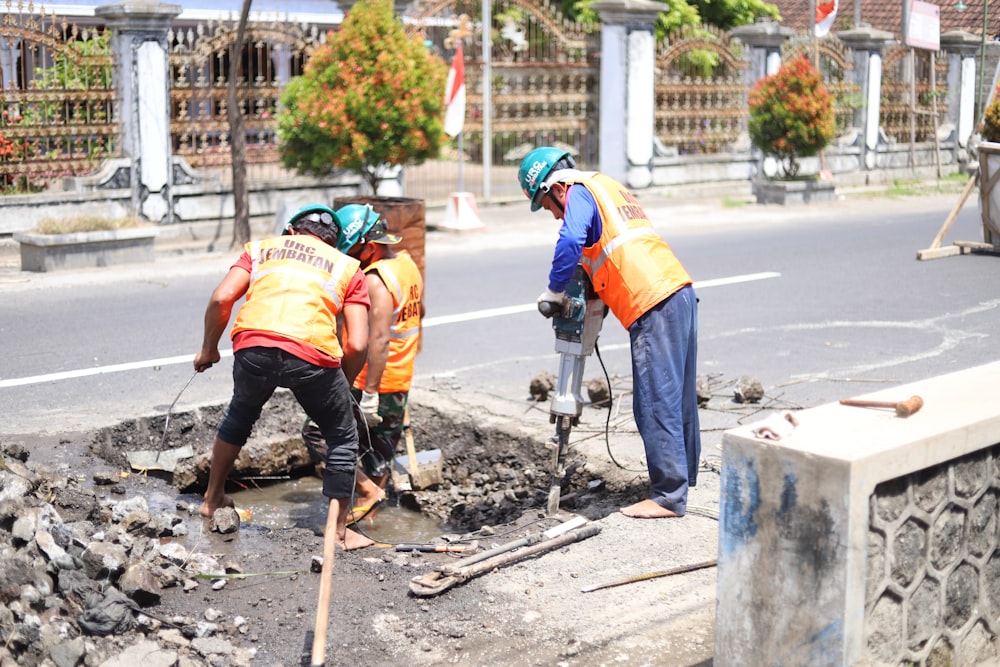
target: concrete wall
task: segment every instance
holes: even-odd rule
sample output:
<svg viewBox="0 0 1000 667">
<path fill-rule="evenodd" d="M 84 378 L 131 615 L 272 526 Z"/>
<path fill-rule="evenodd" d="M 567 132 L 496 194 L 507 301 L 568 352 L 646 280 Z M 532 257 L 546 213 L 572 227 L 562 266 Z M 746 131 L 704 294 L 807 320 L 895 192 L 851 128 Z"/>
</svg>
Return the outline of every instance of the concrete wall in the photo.
<svg viewBox="0 0 1000 667">
<path fill-rule="evenodd" d="M 1000 362 L 866 395 L 872 400 L 897 401 L 919 394 L 925 407 L 908 418 L 897 417 L 891 409 L 861 408 L 830 404 L 797 413 L 799 424 L 792 434 L 778 441 L 756 438 L 752 424 L 725 433 L 723 446 L 715 664 L 719 667 L 743 665 L 835 665 L 930 664 L 973 665 L 1000 659 L 996 638 L 1000 627 L 1000 552 L 996 513 L 1000 489 L 997 459 L 1000 440 L 1000 402 L 996 401 Z"/>
</svg>

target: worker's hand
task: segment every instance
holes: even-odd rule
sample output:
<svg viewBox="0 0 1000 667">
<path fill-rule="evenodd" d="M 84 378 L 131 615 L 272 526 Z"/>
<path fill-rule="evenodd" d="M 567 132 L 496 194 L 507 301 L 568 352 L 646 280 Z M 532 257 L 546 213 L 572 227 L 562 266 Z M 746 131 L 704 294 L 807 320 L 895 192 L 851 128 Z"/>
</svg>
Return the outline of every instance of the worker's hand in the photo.
<svg viewBox="0 0 1000 667">
<path fill-rule="evenodd" d="M 379 404 L 379 397 L 378 393 L 371 393 L 363 390 L 359 406 L 365 419 L 366 423 L 369 427 L 375 426 L 381 423 L 382 419 L 378 414 Z"/>
<path fill-rule="evenodd" d="M 220 361 L 221 356 L 217 348 L 213 349 L 202 349 L 194 356 L 194 370 L 200 373 L 210 368 L 216 363 Z"/>
<path fill-rule="evenodd" d="M 544 317 L 549 318 L 561 314 L 564 309 L 566 298 L 565 291 L 556 293 L 547 289 L 537 298 L 536 303 L 539 311 Z"/>
</svg>

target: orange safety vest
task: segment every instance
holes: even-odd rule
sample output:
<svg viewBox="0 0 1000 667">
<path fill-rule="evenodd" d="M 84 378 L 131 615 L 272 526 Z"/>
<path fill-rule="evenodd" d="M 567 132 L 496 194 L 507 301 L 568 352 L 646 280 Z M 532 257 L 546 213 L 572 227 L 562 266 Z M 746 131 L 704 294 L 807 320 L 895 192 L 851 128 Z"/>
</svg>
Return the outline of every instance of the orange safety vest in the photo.
<svg viewBox="0 0 1000 667">
<path fill-rule="evenodd" d="M 602 233 L 596 244 L 583 248 L 581 263 L 590 278 L 597 293 L 626 329 L 642 315 L 679 289 L 692 283 L 691 278 L 674 254 L 670 246 L 657 235 L 644 211 L 634 196 L 621 184 L 602 173 L 574 182 L 581 184 L 594 196 L 602 222 Z"/>
<path fill-rule="evenodd" d="M 266 239 L 245 244 L 252 263 L 250 281 L 245 303 L 240 307 L 231 333 L 232 337 L 243 331 L 267 331 L 308 344 L 335 359 L 343 358 L 343 352 L 336 334 L 336 316 L 342 309 L 348 286 L 361 264 L 315 237 L 307 235 L 291 235 Z"/>
<path fill-rule="evenodd" d="M 408 392 L 411 386 L 415 360 L 419 345 L 423 283 L 418 267 L 406 250 L 400 250 L 394 258 L 379 260 L 370 265 L 364 272 L 376 271 L 391 294 L 393 305 L 393 319 L 390 329 L 390 340 L 387 360 L 379 385 L 379 393 Z M 354 388 L 363 390 L 366 382 L 367 362 L 354 382 Z"/>
</svg>

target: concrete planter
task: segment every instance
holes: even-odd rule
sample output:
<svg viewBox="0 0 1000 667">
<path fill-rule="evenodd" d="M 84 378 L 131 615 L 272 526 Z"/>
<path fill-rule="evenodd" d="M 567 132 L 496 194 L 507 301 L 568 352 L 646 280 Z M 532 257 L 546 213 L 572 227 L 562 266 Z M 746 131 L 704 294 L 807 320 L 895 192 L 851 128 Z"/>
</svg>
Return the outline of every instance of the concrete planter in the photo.
<svg viewBox="0 0 1000 667">
<path fill-rule="evenodd" d="M 803 180 L 791 181 L 768 180 L 753 184 L 757 203 L 764 204 L 790 205 L 832 201 L 835 197 L 835 187 L 833 181 L 807 181 Z"/>
<path fill-rule="evenodd" d="M 45 272 L 66 269 L 99 267 L 122 264 L 150 262 L 154 261 L 154 243 L 158 230 L 155 226 L 117 230 L 56 234 L 16 233 L 12 237 L 20 244 L 21 271 Z"/>
</svg>

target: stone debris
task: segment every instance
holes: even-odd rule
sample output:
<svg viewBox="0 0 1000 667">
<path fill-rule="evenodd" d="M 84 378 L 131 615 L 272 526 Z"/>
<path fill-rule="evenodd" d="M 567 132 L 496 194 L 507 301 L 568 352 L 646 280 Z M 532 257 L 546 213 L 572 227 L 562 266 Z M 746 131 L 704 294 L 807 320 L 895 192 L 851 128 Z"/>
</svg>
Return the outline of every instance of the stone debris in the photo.
<svg viewBox="0 0 1000 667">
<path fill-rule="evenodd" d="M 736 386 L 734 390 L 734 400 L 739 403 L 757 403 L 764 397 L 765 393 L 762 384 L 756 379 L 750 376 L 745 375 L 739 377 L 736 382 Z"/>
<path fill-rule="evenodd" d="M 532 399 L 537 402 L 542 402 L 548 399 L 549 393 L 556 387 L 556 378 L 551 372 L 540 372 L 531 379 L 529 386 L 529 393 Z"/>
<path fill-rule="evenodd" d="M 6 447 L 0 454 L 0 605 L 0 664 L 32 667 L 43 665 L 71 666 L 76 665 L 166 667 L 209 664 L 221 667 L 240 667 L 250 664 L 256 651 L 231 644 L 222 627 L 238 628 L 241 634 L 248 631 L 243 617 L 229 621 L 215 610 L 206 611 L 206 620 L 185 617 L 161 618 L 154 611 L 164 589 L 179 586 L 189 591 L 197 587 L 196 574 L 223 575 L 223 567 L 208 555 L 190 551 L 172 539 L 183 533 L 184 519 L 170 512 L 151 512 L 143 496 L 116 501 L 102 499 L 74 478 L 31 463 Z M 227 570 L 239 571 L 239 563 L 227 563 Z"/>
<path fill-rule="evenodd" d="M 600 406 L 605 406 L 610 398 L 610 389 L 605 378 L 593 378 L 587 384 L 588 397 L 591 405 Z"/>
<path fill-rule="evenodd" d="M 696 388 L 697 402 L 699 407 L 706 407 L 710 401 L 713 395 L 709 380 L 707 378 L 699 377 L 696 381 Z"/>
</svg>

